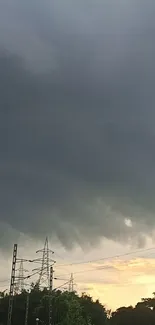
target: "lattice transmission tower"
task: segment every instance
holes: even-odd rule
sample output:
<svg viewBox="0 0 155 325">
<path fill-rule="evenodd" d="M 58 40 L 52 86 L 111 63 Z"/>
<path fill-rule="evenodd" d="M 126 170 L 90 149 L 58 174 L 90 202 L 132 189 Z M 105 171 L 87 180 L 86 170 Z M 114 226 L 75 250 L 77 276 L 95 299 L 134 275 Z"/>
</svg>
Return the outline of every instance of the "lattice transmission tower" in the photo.
<svg viewBox="0 0 155 325">
<path fill-rule="evenodd" d="M 17 254 L 17 244 L 14 244 L 13 251 L 12 265 L 11 274 L 10 288 L 9 295 L 9 299 L 8 314 L 7 325 L 11 325 L 12 316 L 13 300 L 14 291 L 15 275 L 16 268 Z"/>
<path fill-rule="evenodd" d="M 17 263 L 18 262 L 20 263 L 19 268 L 18 270 L 17 268 L 18 274 L 16 277 L 17 280 L 15 284 L 15 292 L 16 294 L 20 294 L 25 288 L 24 283 L 25 285 L 24 280 L 25 280 L 24 273 L 29 271 L 25 269 L 24 268 L 24 261 L 26 260 L 22 259 L 17 259 Z"/>
<path fill-rule="evenodd" d="M 74 281 L 73 274 L 72 272 L 70 277 L 69 284 L 69 292 L 73 292 L 74 290 Z"/>
<path fill-rule="evenodd" d="M 48 242 L 48 238 L 46 237 L 45 243 L 43 249 L 38 250 L 36 253 L 42 253 L 42 257 L 36 259 L 33 261 L 42 265 L 32 271 L 37 271 L 37 272 L 39 275 L 38 282 L 37 280 L 37 284 L 40 288 L 40 286 L 44 286 L 48 288 L 49 290 L 50 286 L 50 267 L 56 262 L 52 259 L 51 259 L 50 255 L 55 253 L 50 249 L 49 250 Z"/>
</svg>

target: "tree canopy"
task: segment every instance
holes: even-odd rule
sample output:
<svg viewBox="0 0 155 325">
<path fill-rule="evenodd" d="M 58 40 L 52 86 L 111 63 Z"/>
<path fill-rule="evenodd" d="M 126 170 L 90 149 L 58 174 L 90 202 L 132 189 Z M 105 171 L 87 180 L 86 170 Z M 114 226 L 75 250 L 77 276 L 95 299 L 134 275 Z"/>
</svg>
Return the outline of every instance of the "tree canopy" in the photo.
<svg viewBox="0 0 155 325">
<path fill-rule="evenodd" d="M 63 292 L 58 290 L 52 292 L 51 298 L 52 312 L 52 324 L 57 325 L 97 325 L 106 324 L 107 316 L 106 309 L 98 300 L 93 302 L 92 298 L 85 294 L 80 297 L 74 292 Z M 48 325 L 49 313 L 49 293 L 47 289 L 41 290 L 36 286 L 32 286 L 30 291 L 28 294 L 25 290 L 20 294 L 14 296 L 13 310 L 12 317 L 12 325 L 18 325 L 24 324 L 25 320 L 26 306 L 27 295 L 29 295 L 28 323 L 28 325 L 35 325 L 37 317 L 39 325 Z M 1 295 L 0 304 L 0 324 L 7 324 L 7 317 L 9 297 L 8 295 Z"/>
<path fill-rule="evenodd" d="M 111 320 L 110 321 L 111 325 L 147 325 L 145 324 L 154 325 L 155 323 L 155 296 L 151 297 L 153 298 L 142 298 L 141 302 L 138 302 L 136 306 L 133 308 L 132 306 L 126 307 L 122 307 L 113 312 L 111 316 Z"/>
<path fill-rule="evenodd" d="M 38 325 L 49 325 L 49 299 L 51 299 L 52 313 L 52 325 L 125 325 L 147 325 L 145 324 L 154 325 L 155 323 L 155 293 L 152 298 L 142 298 L 140 302 L 134 307 L 131 306 L 118 308 L 115 312 L 110 313 L 98 300 L 94 301 L 91 296 L 84 293 L 80 296 L 75 292 L 62 291 L 58 290 L 53 291 L 51 296 L 46 288 L 40 290 L 36 285 L 32 285 L 29 293 L 25 290 L 19 294 L 15 294 L 13 304 L 12 325 L 24 325 L 25 323 L 26 305 L 27 297 L 29 298 L 28 319 L 27 325 L 32 325 L 36 324 L 36 320 L 38 317 Z M 0 325 L 7 325 L 7 319 L 9 296 L 4 292 L 0 292 Z"/>
</svg>

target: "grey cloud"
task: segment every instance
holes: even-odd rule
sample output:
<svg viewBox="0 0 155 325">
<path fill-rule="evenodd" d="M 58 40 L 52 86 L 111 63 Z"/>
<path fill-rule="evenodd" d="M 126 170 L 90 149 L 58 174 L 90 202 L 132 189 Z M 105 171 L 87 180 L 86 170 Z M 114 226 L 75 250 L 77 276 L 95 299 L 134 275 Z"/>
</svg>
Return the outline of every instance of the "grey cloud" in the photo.
<svg viewBox="0 0 155 325">
<path fill-rule="evenodd" d="M 139 5 L 138 1 L 113 1 L 94 2 L 82 1 L 56 1 L 48 2 L 34 1 L 3 0 L 0 4 L 0 122 L 0 142 L 1 148 L 0 171 L 1 175 L 0 190 L 0 210 L 1 220 L 21 232 L 42 238 L 46 234 L 56 237 L 66 246 L 70 247 L 75 243 L 84 244 L 88 242 L 95 245 L 103 236 L 119 241 L 133 240 L 142 247 L 145 234 L 152 236 L 154 224 L 155 162 L 154 107 L 155 51 L 154 38 L 155 26 L 153 14 L 155 6 L 152 1 L 143 2 Z M 127 227 L 124 221 L 125 217 L 131 219 L 133 227 Z"/>
</svg>

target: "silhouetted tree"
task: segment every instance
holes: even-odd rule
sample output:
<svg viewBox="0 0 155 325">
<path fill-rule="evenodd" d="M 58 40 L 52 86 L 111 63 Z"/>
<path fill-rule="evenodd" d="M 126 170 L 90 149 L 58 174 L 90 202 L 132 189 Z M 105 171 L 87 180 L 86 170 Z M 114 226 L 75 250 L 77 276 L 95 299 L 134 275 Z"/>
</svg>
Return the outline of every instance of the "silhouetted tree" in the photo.
<svg viewBox="0 0 155 325">
<path fill-rule="evenodd" d="M 83 294 L 81 298 L 74 292 L 71 293 L 67 292 L 63 292 L 59 291 L 53 291 L 52 296 L 52 317 L 54 325 L 104 325 L 107 317 L 105 308 L 98 301 L 94 302 L 91 297 Z M 39 287 L 33 284 L 32 283 L 31 288 L 29 295 L 29 304 L 28 325 L 34 325 L 36 321 L 36 318 L 39 318 L 39 325 L 44 325 L 48 324 L 49 306 L 49 294 L 47 289 L 39 290 Z M 23 291 L 20 295 L 15 295 L 14 299 L 12 319 L 12 325 L 19 325 L 24 324 L 27 292 Z M 9 296 L 1 295 L 0 304 L 0 324 L 6 325 L 7 321 L 7 317 Z"/>
</svg>

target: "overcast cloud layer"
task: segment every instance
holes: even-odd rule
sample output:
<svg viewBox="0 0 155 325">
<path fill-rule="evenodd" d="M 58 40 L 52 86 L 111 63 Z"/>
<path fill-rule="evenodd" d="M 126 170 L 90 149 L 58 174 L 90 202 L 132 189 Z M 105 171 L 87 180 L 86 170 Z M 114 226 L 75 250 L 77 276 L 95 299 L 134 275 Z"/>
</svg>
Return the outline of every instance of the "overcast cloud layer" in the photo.
<svg viewBox="0 0 155 325">
<path fill-rule="evenodd" d="M 154 213 L 155 209 L 155 103 L 155 24 L 154 19 L 155 5 L 154 1 L 100 0 L 53 0 L 49 1 L 29 0 L 0 0 L 0 7 L 0 176 L 0 218 L 6 230 L 7 223 L 16 230 L 34 236 L 54 235 L 65 245 L 71 245 L 75 242 L 95 242 L 102 237 L 123 241 L 137 238 L 139 245 L 143 244 L 143 234 L 150 235 L 155 225 Z M 125 218 L 131 220 L 132 224 L 124 222 Z"/>
</svg>

